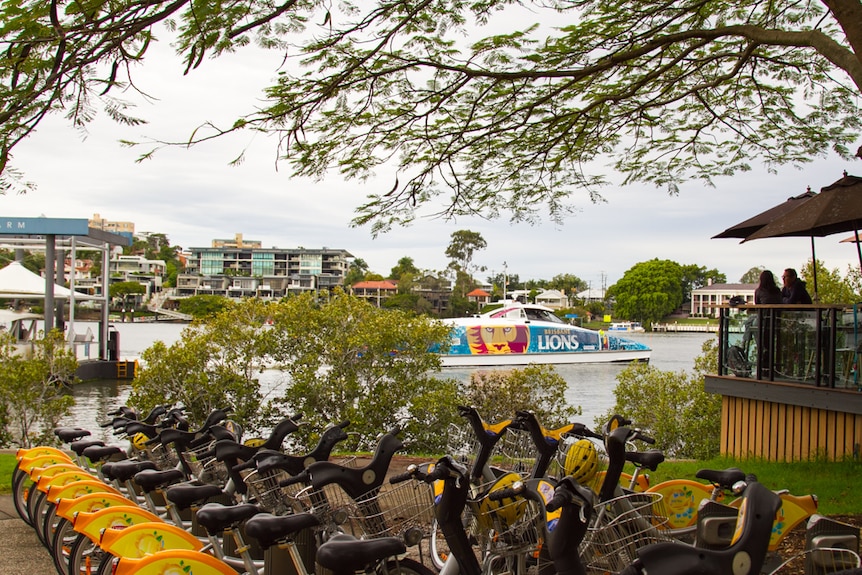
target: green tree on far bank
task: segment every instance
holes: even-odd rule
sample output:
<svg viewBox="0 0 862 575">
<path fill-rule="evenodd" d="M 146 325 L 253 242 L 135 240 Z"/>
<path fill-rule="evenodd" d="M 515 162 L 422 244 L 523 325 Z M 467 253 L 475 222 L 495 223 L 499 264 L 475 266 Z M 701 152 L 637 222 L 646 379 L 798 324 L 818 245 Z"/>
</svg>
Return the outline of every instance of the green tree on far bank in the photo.
<svg viewBox="0 0 862 575">
<path fill-rule="evenodd" d="M 682 265 L 669 260 L 655 259 L 638 263 L 624 273 L 623 277 L 608 289 L 608 297 L 615 298 L 613 313 L 615 317 L 647 323 L 655 322 L 674 312 L 684 301 L 683 281 L 684 271 Z"/>
<path fill-rule="evenodd" d="M 209 317 L 226 310 L 233 305 L 232 300 L 224 296 L 203 294 L 193 296 L 180 300 L 179 305 L 179 311 L 192 316 L 197 319 Z"/>
</svg>

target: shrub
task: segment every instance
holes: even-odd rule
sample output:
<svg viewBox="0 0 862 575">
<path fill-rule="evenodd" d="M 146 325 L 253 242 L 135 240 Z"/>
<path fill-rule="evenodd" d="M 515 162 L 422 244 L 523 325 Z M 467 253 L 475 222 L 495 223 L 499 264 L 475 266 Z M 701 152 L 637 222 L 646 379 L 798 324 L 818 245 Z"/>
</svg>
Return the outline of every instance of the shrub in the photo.
<svg viewBox="0 0 862 575">
<path fill-rule="evenodd" d="M 473 372 L 469 386 L 465 391 L 465 400 L 468 405 L 476 407 L 485 421 L 493 423 L 512 418 L 517 410 L 529 410 L 535 413 L 539 421 L 547 428 L 556 428 L 572 422 L 574 417 L 581 414 L 581 408 L 569 405 L 565 397 L 567 386 L 565 379 L 556 372 L 552 365 L 531 365 L 520 369 Z"/>
<path fill-rule="evenodd" d="M 74 382 L 77 360 L 72 350 L 65 347 L 64 336 L 60 330 L 53 330 L 42 338 L 33 340 L 32 352 L 23 353 L 15 348 L 13 335 L 6 333 L 0 334 L 0 406 L 0 421 L 3 425 L 3 432 L 0 438 L 4 445 L 25 446 L 58 444 L 52 430 L 62 417 L 68 414 L 74 402 L 73 397 L 65 392 L 64 385 Z"/>
<path fill-rule="evenodd" d="M 720 448 L 720 427 L 721 397 L 704 390 L 704 373 L 716 373 L 716 342 L 713 338 L 704 343 L 701 356 L 696 359 L 694 373 L 663 371 L 644 363 L 634 363 L 618 374 L 615 392 L 616 402 L 612 410 L 595 422 L 597 428 L 605 423 L 612 414 L 617 413 L 633 421 L 633 425 L 643 429 L 656 439 L 656 447 L 662 449 L 668 457 L 705 459 L 718 456 Z"/>
</svg>

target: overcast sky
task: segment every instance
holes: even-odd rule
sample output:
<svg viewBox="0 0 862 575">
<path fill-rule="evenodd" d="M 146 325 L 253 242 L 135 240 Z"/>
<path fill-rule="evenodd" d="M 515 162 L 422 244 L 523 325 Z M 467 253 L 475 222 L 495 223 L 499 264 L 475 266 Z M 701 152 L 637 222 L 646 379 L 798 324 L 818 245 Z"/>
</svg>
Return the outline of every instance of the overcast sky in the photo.
<svg viewBox="0 0 862 575">
<path fill-rule="evenodd" d="M 571 273 L 598 287 L 615 283 L 634 263 L 657 258 L 719 269 L 732 283 L 753 266 L 766 266 L 778 275 L 783 267 L 802 267 L 811 254 L 808 238 L 763 239 L 740 245 L 738 240 L 710 240 L 711 236 L 810 187 L 816 191 L 840 178 L 843 171 L 862 176 L 860 162 L 845 162 L 834 156 L 816 161 L 801 171 L 789 166 L 772 175 L 758 166 L 749 174 L 717 180 L 715 189 L 694 181 L 682 185 L 676 198 L 655 187 L 639 185 L 602 190 L 608 203 L 593 205 L 585 192 L 575 192 L 571 201 L 579 210 L 560 227 L 547 220 L 537 226 L 466 218 L 455 221 L 424 220 L 373 239 L 368 228 L 350 228 L 349 223 L 368 193 L 391 189 L 393 174 L 383 174 L 368 183 L 344 182 L 336 173 L 322 182 L 291 179 L 287 165 L 275 166 L 275 139 L 247 134 L 189 149 L 166 149 L 141 165 L 134 161 L 140 151 L 121 147 L 119 139 L 142 140 L 148 136 L 182 141 L 205 119 L 227 125 L 243 112 L 252 110 L 278 63 L 277 57 L 224 56 L 182 77 L 181 62 L 166 57 L 163 45 L 137 74 L 136 84 L 158 100 L 141 103 L 136 111 L 151 121 L 147 126 L 121 127 L 103 118 L 90 126 L 87 137 L 72 129 L 64 118 L 54 116 L 43 123 L 35 135 L 15 149 L 13 162 L 38 188 L 26 195 L 1 197 L 4 217 L 55 217 L 90 218 L 96 213 L 109 220 L 133 221 L 138 232 L 165 233 L 173 244 L 186 248 L 208 246 L 213 238 L 232 238 L 237 232 L 268 247 L 342 248 L 365 260 L 373 271 L 387 275 L 400 257 L 410 256 L 421 269 L 442 270 L 448 263 L 444 253 L 453 231 L 464 229 L 480 232 L 489 246 L 474 256 L 474 263 L 488 268 L 481 278 L 506 269 L 524 279 L 548 279 L 560 273 Z M 815 239 L 817 255 L 829 269 L 858 265 L 854 245 L 838 242 L 848 234 Z M 247 146 L 247 161 L 235 168 L 227 164 Z M 608 171 L 608 179 L 621 180 Z"/>
</svg>

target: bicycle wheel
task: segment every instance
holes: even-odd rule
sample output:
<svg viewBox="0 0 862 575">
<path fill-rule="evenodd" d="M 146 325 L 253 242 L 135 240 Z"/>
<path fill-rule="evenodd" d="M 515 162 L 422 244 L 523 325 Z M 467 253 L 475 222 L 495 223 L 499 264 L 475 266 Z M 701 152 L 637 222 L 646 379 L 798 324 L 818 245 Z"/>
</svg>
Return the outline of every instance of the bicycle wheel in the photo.
<svg viewBox="0 0 862 575">
<path fill-rule="evenodd" d="M 28 474 L 21 471 L 19 474 L 13 477 L 12 488 L 13 502 L 17 513 L 28 525 L 32 526 L 33 524 L 27 512 L 27 503 L 30 493 L 34 488 L 34 483 Z"/>
<path fill-rule="evenodd" d="M 113 575 L 116 566 L 118 561 L 118 558 L 108 553 L 105 553 L 95 572 L 95 575 Z"/>
<path fill-rule="evenodd" d="M 69 557 L 71 552 L 71 548 L 79 534 L 75 531 L 71 522 L 62 517 L 57 523 L 54 529 L 51 546 L 52 556 L 58 574 L 63 575 L 68 575 Z"/>
<path fill-rule="evenodd" d="M 46 547 L 51 551 L 54 537 L 54 533 L 57 527 L 58 522 L 64 518 L 56 516 L 57 505 L 47 499 L 43 505 L 42 516 L 39 523 L 41 530 L 37 529 L 41 534 L 41 538 Z"/>
<path fill-rule="evenodd" d="M 68 560 L 68 575 L 94 575 L 105 554 L 101 548 L 84 535 L 79 534 L 71 548 Z"/>
<path fill-rule="evenodd" d="M 28 498 L 27 503 L 27 512 L 30 519 L 30 523 L 36 532 L 39 539 L 43 544 L 46 544 L 43 538 L 41 528 L 44 509 L 47 499 L 46 493 L 32 488 L 32 492 Z"/>
<path fill-rule="evenodd" d="M 417 561 L 407 558 L 396 561 L 396 560 L 387 561 L 384 567 L 382 564 L 378 569 L 378 575 L 435 575 L 435 571 Z"/>
</svg>

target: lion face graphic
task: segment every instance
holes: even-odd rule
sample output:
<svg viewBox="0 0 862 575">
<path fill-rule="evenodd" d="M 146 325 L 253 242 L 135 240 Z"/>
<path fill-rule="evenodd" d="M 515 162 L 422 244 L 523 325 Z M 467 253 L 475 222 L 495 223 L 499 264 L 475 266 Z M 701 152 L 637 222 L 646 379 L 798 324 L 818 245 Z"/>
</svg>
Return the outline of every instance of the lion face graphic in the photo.
<svg viewBox="0 0 862 575">
<path fill-rule="evenodd" d="M 529 329 L 525 326 L 491 325 L 480 325 L 467 328 L 467 339 L 472 354 L 501 354 L 524 353 L 529 345 Z"/>
</svg>

